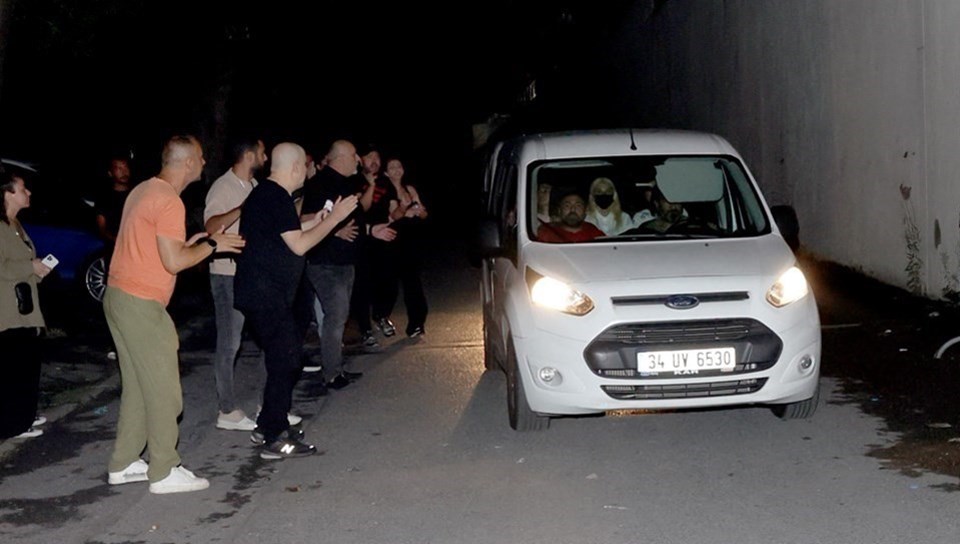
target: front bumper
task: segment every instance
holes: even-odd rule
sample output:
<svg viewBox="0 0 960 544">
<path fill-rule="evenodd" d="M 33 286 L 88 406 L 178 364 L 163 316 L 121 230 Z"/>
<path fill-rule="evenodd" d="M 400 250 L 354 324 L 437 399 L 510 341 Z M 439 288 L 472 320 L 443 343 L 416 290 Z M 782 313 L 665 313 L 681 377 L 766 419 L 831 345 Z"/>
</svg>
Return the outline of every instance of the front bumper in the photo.
<svg viewBox="0 0 960 544">
<path fill-rule="evenodd" d="M 530 409 L 541 414 L 572 415 L 626 409 L 667 409 L 712 407 L 757 404 L 779 404 L 801 401 L 813 396 L 819 379 L 821 343 L 817 322 L 801 321 L 789 329 L 774 331 L 754 320 L 739 320 L 752 322 L 756 349 L 751 349 L 749 339 L 685 342 L 640 346 L 628 343 L 618 346 L 610 344 L 610 336 L 602 333 L 589 343 L 540 330 L 525 338 L 513 338 Z M 715 371 L 694 376 L 657 375 L 643 376 L 631 369 L 629 363 L 638 349 L 661 349 L 663 345 L 672 345 L 668 349 L 737 345 L 738 358 L 742 362 L 734 372 L 726 373 Z M 548 367 L 556 370 L 549 382 L 542 379 L 541 370 Z M 597 351 L 598 339 L 607 342 L 604 349 Z M 732 320 L 715 320 L 719 323 Z"/>
</svg>

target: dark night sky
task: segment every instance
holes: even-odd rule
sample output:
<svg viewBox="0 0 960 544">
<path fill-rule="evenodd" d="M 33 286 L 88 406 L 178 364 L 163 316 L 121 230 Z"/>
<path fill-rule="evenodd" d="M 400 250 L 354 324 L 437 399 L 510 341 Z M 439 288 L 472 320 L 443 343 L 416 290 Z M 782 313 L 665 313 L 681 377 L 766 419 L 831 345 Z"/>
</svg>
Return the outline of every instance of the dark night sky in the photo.
<svg viewBox="0 0 960 544">
<path fill-rule="evenodd" d="M 532 1 L 490 0 L 473 4 L 325 2 L 240 0 L 200 2 L 187 0 L 16 0 L 9 29 L 0 108 L 0 153 L 39 161 L 62 177 L 96 179 L 109 150 L 119 145 L 135 147 L 143 176 L 152 174 L 161 141 L 169 134 L 183 130 L 201 135 L 210 162 L 218 167 L 224 138 L 248 130 L 267 136 L 268 144 L 291 138 L 318 153 L 334 137 L 376 141 L 407 156 L 413 173 L 445 200 L 454 198 L 471 174 L 463 170 L 470 159 L 470 126 L 493 113 L 514 110 L 516 97 L 530 75 L 570 98 L 597 84 L 597 67 L 604 64 L 596 45 L 636 2 L 613 0 L 598 10 L 582 0 Z M 572 120 L 578 118 L 575 106 L 557 108 Z M 592 76 L 588 82 L 574 73 Z"/>
<path fill-rule="evenodd" d="M 493 2 L 481 10 L 450 13 L 420 8 L 285 1 L 196 2 L 181 0 L 94 0 L 66 10 L 69 0 L 17 0 L 10 36 L 2 111 L 4 118 L 23 130 L 21 139 L 56 139 L 82 134 L 110 135 L 155 130 L 193 129 L 213 112 L 212 103 L 217 97 L 228 97 L 228 126 L 269 129 L 279 136 L 376 131 L 404 134 L 414 121 L 418 126 L 481 119 L 516 92 L 508 73 L 525 60 L 519 51 L 503 62 L 494 62 L 516 32 L 494 24 Z M 428 23 L 427 18 L 445 21 L 442 25 Z M 488 33 L 496 30 L 497 38 L 492 44 Z"/>
</svg>

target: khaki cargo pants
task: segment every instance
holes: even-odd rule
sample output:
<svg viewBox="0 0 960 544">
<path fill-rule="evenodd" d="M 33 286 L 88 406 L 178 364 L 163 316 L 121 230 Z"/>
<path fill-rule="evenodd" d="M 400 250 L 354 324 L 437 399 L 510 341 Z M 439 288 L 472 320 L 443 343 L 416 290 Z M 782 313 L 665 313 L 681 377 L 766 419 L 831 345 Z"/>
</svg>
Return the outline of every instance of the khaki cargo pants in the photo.
<svg viewBox="0 0 960 544">
<path fill-rule="evenodd" d="M 145 448 L 149 449 L 149 465 L 148 478 L 151 483 L 164 479 L 172 468 L 181 463 L 176 449 L 179 432 L 177 419 L 182 410 L 182 397 L 178 361 L 179 338 L 173 322 L 162 303 L 133 296 L 119 289 L 107 286 L 103 302 L 107 322 L 117 350 L 122 382 L 122 388 L 116 441 L 108 468 L 109 472 L 119 472 L 138 459 Z"/>
</svg>

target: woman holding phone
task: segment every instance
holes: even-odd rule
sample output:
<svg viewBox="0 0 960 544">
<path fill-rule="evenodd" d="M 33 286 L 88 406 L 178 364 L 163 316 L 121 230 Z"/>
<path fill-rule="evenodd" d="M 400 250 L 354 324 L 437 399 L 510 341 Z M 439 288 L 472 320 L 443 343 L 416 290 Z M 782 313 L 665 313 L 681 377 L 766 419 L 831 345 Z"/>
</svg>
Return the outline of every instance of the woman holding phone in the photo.
<svg viewBox="0 0 960 544">
<path fill-rule="evenodd" d="M 419 337 L 425 333 L 424 326 L 428 309 L 421 281 L 423 224 L 429 213 L 415 187 L 404 182 L 405 169 L 401 160 L 395 157 L 387 160 L 385 174 L 390 183 L 385 198 L 389 203 L 388 213 L 391 225 L 397 232 L 397 237 L 391 245 L 385 259 L 378 267 L 373 300 L 373 315 L 375 322 L 389 319 L 398 294 L 398 282 L 402 286 L 407 314 L 406 334 L 410 337 Z"/>
<path fill-rule="evenodd" d="M 2 213 L 0 217 L 0 351 L 3 355 L 3 378 L 0 382 L 0 438 L 28 438 L 41 435 L 43 431 L 37 427 L 47 420 L 36 415 L 39 393 L 40 365 L 38 334 L 45 325 L 39 306 L 37 283 L 51 271 L 37 256 L 32 242 L 17 218 L 19 212 L 30 205 L 30 191 L 25 187 L 23 175 L 0 165 L 0 194 L 2 198 Z"/>
</svg>

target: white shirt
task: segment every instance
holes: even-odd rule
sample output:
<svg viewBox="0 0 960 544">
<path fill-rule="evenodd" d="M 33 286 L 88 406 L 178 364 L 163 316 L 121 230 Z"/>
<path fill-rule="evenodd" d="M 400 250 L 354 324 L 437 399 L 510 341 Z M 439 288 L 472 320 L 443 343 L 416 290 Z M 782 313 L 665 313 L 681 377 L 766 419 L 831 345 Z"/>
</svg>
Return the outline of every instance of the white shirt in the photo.
<svg viewBox="0 0 960 544">
<path fill-rule="evenodd" d="M 213 217 L 227 212 L 242 204 L 258 182 L 254 178 L 248 183 L 237 176 L 230 168 L 212 184 L 206 196 L 204 215 L 204 223 Z M 211 261 L 209 269 L 211 274 L 234 276 L 236 271 L 236 264 L 232 258 L 219 258 Z M 239 230 L 239 219 L 225 229 L 225 232 L 237 234 Z"/>
<path fill-rule="evenodd" d="M 617 235 L 634 227 L 634 222 L 628 214 L 620 212 L 621 224 L 617 226 L 616 217 L 612 212 L 606 215 L 603 215 L 599 213 L 587 213 L 586 220 L 592 223 L 609 236 Z"/>
</svg>

